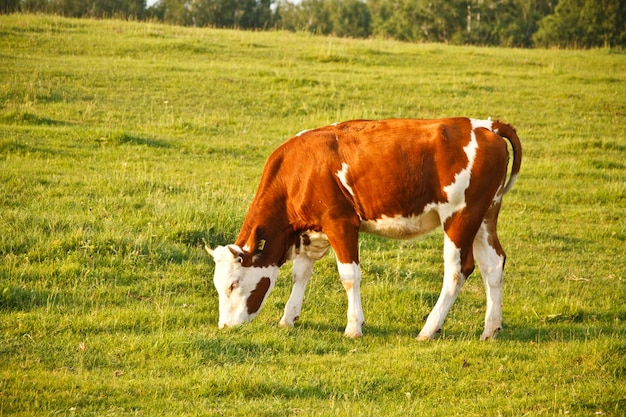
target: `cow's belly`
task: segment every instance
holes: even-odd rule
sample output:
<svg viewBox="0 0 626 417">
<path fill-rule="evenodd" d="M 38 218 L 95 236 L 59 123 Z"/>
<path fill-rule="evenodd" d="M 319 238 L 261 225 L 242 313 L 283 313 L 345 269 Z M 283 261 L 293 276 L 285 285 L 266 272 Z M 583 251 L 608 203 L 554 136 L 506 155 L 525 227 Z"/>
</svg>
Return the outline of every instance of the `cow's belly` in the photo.
<svg viewBox="0 0 626 417">
<path fill-rule="evenodd" d="M 418 237 L 431 231 L 440 225 L 440 218 L 436 211 L 432 210 L 417 216 L 404 217 L 399 215 L 391 217 L 384 215 L 379 219 L 365 221 L 361 222 L 360 231 L 395 239 L 410 239 Z"/>
</svg>

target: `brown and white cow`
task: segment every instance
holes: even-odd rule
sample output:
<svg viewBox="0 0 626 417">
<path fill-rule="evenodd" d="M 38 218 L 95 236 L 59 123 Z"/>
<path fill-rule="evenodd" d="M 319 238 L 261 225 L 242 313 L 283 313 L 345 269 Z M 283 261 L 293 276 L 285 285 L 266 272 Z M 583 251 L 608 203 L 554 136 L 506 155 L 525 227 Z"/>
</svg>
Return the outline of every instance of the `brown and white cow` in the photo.
<svg viewBox="0 0 626 417">
<path fill-rule="evenodd" d="M 498 238 L 496 228 L 503 195 L 512 188 L 521 166 L 521 145 L 514 128 L 498 121 L 450 118 L 437 120 L 396 119 L 384 120 L 355 120 L 301 132 L 276 149 L 266 162 L 259 187 L 235 243 L 208 250 L 215 260 L 214 282 L 219 296 L 219 328 L 235 326 L 253 319 L 274 287 L 279 268 L 288 260 L 293 260 L 293 287 L 280 322 L 282 326 L 293 326 L 300 314 L 306 285 L 312 274 L 314 264 L 332 247 L 336 255 L 339 275 L 348 297 L 346 337 L 360 337 L 364 320 L 360 296 L 361 271 L 359 265 L 358 236 L 360 231 L 398 239 L 416 238 L 441 225 L 444 231 L 444 274 L 441 294 L 418 336 L 419 340 L 431 339 L 440 329 L 464 282 L 472 272 L 477 260 L 484 282 L 487 300 L 485 326 L 481 339 L 493 338 L 501 328 L 503 270 L 506 257 Z M 508 139 L 514 152 L 511 173 L 506 183 L 509 154 L 504 138 Z"/>
</svg>

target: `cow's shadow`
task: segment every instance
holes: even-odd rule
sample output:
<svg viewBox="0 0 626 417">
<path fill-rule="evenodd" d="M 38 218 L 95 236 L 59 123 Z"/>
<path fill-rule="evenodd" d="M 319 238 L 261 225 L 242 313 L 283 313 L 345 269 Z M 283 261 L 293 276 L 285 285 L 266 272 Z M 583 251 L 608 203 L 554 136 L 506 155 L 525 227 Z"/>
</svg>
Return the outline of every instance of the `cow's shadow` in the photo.
<svg viewBox="0 0 626 417">
<path fill-rule="evenodd" d="M 530 323 L 518 324 L 520 323 L 504 324 L 503 329 L 497 337 L 496 341 L 509 341 L 534 344 L 553 342 L 582 342 L 600 338 L 606 336 L 623 332 L 616 323 L 622 323 L 626 318 L 626 312 L 606 313 L 589 315 L 586 319 L 579 316 L 561 315 L 555 315 L 545 319 Z"/>
<path fill-rule="evenodd" d="M 300 332 L 324 335 L 335 335 L 339 338 L 344 338 L 345 323 L 333 322 L 321 322 L 308 320 L 304 319 L 295 323 L 293 330 L 286 331 L 292 331 L 296 334 Z M 363 340 L 370 338 L 384 338 L 391 337 L 416 338 L 420 328 L 406 330 L 406 327 L 384 325 L 377 325 L 366 323 L 362 326 Z"/>
</svg>

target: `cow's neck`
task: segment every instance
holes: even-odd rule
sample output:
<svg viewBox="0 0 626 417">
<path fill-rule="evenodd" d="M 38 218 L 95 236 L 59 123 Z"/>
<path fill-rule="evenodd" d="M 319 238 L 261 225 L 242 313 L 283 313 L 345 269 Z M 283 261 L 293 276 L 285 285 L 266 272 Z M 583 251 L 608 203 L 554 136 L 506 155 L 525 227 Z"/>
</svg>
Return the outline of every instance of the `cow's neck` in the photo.
<svg viewBox="0 0 626 417">
<path fill-rule="evenodd" d="M 235 243 L 247 253 L 251 255 L 250 266 L 262 267 L 274 265 L 281 266 L 287 259 L 289 250 L 293 244 L 295 234 L 289 223 L 283 204 L 265 204 L 255 201 L 251 206 Z"/>
</svg>

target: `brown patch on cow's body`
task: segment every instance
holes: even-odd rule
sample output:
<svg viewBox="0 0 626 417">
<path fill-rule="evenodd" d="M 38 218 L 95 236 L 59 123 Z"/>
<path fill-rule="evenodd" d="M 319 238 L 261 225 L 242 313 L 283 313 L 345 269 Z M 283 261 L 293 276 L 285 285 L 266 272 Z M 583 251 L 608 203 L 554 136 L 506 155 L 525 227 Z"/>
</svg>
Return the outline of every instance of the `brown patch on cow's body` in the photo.
<svg viewBox="0 0 626 417">
<path fill-rule="evenodd" d="M 247 300 L 247 308 L 248 314 L 253 314 L 257 312 L 260 308 L 270 286 L 271 280 L 267 277 L 263 277 L 258 283 L 256 287 L 252 292 Z"/>
</svg>

